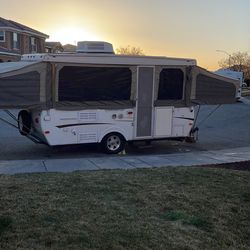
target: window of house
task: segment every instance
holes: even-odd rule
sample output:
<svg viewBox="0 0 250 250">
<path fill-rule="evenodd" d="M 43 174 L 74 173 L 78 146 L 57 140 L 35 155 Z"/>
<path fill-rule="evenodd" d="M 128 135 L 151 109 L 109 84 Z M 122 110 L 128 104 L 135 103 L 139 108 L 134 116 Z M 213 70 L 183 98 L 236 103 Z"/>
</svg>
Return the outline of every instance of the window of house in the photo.
<svg viewBox="0 0 250 250">
<path fill-rule="evenodd" d="M 158 100 L 181 100 L 183 97 L 183 90 L 184 74 L 182 70 L 180 69 L 176 69 L 170 68 L 172 69 L 163 69 L 160 74 L 159 86 L 158 95 Z"/>
<path fill-rule="evenodd" d="M 31 45 L 31 52 L 37 52 L 37 42 L 35 37 L 31 37 L 30 43 Z"/>
<path fill-rule="evenodd" d="M 13 33 L 13 49 L 19 49 L 20 48 L 19 43 L 19 34 L 14 32 Z"/>
<path fill-rule="evenodd" d="M 0 31 L 0 42 L 5 42 L 5 32 L 4 31 Z"/>
<path fill-rule="evenodd" d="M 132 77 L 132 73 L 129 68 L 107 67 L 87 67 L 69 66 L 65 66 L 60 70 L 59 75 L 58 98 L 59 101 L 70 101 L 74 102 L 95 101 L 105 101 L 126 100 L 130 100 Z"/>
</svg>

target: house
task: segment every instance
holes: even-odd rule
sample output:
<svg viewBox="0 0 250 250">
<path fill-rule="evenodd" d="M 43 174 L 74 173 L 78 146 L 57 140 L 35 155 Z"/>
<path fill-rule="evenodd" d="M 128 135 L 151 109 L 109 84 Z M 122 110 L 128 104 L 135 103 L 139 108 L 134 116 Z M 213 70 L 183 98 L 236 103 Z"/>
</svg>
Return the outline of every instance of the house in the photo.
<svg viewBox="0 0 250 250">
<path fill-rule="evenodd" d="M 48 53 L 59 53 L 64 51 L 64 49 L 61 43 L 59 42 L 45 42 L 45 52 Z"/>
<path fill-rule="evenodd" d="M 0 62 L 13 61 L 18 61 L 22 54 L 33 53 L 45 53 L 45 39 L 49 38 L 49 36 L 45 34 L 26 26 L 11 20 L 7 20 L 0 17 Z"/>
<path fill-rule="evenodd" d="M 71 44 L 67 44 L 63 46 L 64 50 L 64 52 L 76 52 L 76 46 Z"/>
</svg>

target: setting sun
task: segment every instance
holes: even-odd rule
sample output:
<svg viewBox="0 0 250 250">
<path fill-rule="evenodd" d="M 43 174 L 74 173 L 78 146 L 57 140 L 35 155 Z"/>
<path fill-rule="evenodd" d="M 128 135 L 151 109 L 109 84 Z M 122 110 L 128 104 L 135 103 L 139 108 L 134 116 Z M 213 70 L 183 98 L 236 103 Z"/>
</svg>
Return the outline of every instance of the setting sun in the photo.
<svg viewBox="0 0 250 250">
<path fill-rule="evenodd" d="M 51 33 L 49 41 L 60 41 L 63 45 L 67 44 L 71 44 L 76 45 L 78 41 L 93 40 L 100 40 L 100 39 L 97 35 L 93 34 L 85 28 L 73 26 L 72 24 L 72 26 L 68 26 L 61 28 L 59 28 Z"/>
</svg>

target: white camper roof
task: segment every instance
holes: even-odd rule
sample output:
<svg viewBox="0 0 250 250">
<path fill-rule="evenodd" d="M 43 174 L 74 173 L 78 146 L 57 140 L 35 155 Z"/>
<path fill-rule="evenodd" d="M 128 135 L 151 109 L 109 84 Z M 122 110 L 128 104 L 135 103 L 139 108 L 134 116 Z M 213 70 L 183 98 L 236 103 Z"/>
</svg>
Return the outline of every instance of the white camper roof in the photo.
<svg viewBox="0 0 250 250">
<path fill-rule="evenodd" d="M 34 61 L 19 61 L 17 62 L 11 62 L 1 63 L 0 66 L 0 74 L 11 72 L 13 72 L 30 66 L 39 62 Z"/>
<path fill-rule="evenodd" d="M 38 61 L 50 62 L 71 63 L 97 64 L 118 65 L 136 65 L 149 66 L 166 65 L 177 66 L 179 65 L 192 66 L 196 65 L 196 59 L 174 58 L 167 57 L 145 56 L 139 56 L 117 55 L 112 54 L 80 53 L 58 53 L 56 54 L 27 54 L 22 56 L 21 61 L 25 62 Z"/>
</svg>

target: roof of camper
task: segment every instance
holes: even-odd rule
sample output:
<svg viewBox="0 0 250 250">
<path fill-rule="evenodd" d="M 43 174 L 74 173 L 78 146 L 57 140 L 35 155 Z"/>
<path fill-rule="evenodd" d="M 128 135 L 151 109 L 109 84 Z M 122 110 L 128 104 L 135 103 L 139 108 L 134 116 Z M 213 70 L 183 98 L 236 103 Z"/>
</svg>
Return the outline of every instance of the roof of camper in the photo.
<svg viewBox="0 0 250 250">
<path fill-rule="evenodd" d="M 55 54 L 27 54 L 22 56 L 21 61 L 30 61 L 52 62 L 65 63 L 88 64 L 96 64 L 119 65 L 143 65 L 147 66 L 158 65 L 171 65 L 175 66 L 182 65 L 196 65 L 196 59 L 174 58 L 167 57 L 149 56 L 141 56 L 119 55 L 115 54 L 95 53 L 57 53 Z"/>
</svg>

